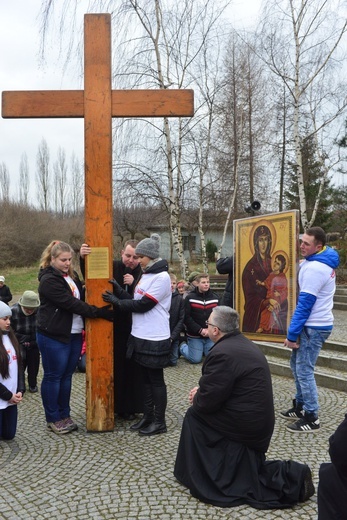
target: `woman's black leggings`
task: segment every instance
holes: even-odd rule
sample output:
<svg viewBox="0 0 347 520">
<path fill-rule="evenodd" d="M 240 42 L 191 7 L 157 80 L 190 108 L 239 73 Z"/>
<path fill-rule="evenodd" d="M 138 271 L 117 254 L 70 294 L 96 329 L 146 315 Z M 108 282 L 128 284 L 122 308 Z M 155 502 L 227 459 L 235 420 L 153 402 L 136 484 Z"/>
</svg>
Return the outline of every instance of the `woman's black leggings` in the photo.
<svg viewBox="0 0 347 520">
<path fill-rule="evenodd" d="M 161 368 L 155 369 L 142 366 L 141 368 L 142 372 L 143 383 L 148 384 L 155 387 L 160 387 L 165 386 L 164 375 L 164 370 Z"/>
</svg>

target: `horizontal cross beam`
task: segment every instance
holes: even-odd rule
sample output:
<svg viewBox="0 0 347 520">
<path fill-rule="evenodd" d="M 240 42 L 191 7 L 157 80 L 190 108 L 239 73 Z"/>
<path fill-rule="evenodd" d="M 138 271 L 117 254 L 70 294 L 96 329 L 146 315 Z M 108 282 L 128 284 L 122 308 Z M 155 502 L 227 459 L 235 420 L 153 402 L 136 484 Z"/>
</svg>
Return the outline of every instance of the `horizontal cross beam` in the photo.
<svg viewBox="0 0 347 520">
<path fill-rule="evenodd" d="M 84 90 L 53 90 L 49 91 L 3 91 L 2 96 L 2 118 L 84 118 Z M 111 90 L 112 110 L 112 117 L 190 117 L 194 115 L 193 90 L 170 89 L 152 90 L 142 90 Z"/>
</svg>

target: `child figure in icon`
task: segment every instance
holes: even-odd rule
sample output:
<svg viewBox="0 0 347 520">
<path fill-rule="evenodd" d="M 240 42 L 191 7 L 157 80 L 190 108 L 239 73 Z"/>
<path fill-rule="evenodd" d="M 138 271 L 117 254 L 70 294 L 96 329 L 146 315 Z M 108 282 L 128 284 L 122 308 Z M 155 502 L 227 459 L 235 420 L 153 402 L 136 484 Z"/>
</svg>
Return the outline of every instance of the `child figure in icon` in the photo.
<svg viewBox="0 0 347 520">
<path fill-rule="evenodd" d="M 266 287 L 267 291 L 266 296 L 261 305 L 260 312 L 260 321 L 258 329 L 255 331 L 258 333 L 285 334 L 287 329 L 288 291 L 288 286 L 286 276 L 284 272 L 286 265 L 286 259 L 284 255 L 280 254 L 274 254 L 273 270 L 264 281 L 256 279 L 256 284 Z"/>
</svg>

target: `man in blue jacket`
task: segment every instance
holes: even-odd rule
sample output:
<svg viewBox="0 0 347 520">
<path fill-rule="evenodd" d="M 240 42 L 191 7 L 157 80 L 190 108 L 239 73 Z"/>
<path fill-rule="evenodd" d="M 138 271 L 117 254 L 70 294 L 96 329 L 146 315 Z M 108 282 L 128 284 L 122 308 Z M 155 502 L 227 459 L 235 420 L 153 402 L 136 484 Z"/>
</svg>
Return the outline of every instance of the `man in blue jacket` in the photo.
<svg viewBox="0 0 347 520">
<path fill-rule="evenodd" d="M 326 236 L 324 230 L 319 227 L 311 227 L 302 236 L 300 248 L 304 260 L 300 265 L 298 280 L 300 290 L 297 306 L 293 315 L 284 345 L 292 349 L 290 365 L 293 373 L 296 387 L 296 396 L 291 409 L 280 413 L 282 418 L 295 421 L 287 425 L 287 429 L 292 432 L 299 433 L 313 432 L 321 428 L 318 416 L 318 394 L 314 374 L 314 370 L 321 348 L 331 333 L 333 326 L 333 299 L 336 287 L 335 269 L 339 266 L 339 256 L 337 252 L 326 244 Z"/>
</svg>

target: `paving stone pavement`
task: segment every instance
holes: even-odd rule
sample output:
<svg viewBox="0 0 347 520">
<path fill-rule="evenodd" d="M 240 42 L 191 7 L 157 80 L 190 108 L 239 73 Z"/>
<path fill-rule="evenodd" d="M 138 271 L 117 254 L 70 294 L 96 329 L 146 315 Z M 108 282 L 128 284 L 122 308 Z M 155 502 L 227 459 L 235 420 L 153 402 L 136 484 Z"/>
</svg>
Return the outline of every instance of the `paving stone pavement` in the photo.
<svg viewBox="0 0 347 520">
<path fill-rule="evenodd" d="M 118 420 L 113 433 L 87 433 L 85 425 L 85 375 L 80 373 L 74 375 L 72 397 L 72 415 L 79 425 L 79 431 L 60 436 L 46 429 L 40 395 L 27 393 L 19 409 L 19 420 L 16 438 L 11 441 L 0 441 L 0 470 L 2 490 L 0 496 L 0 520 L 89 519 L 163 520 L 248 519 L 253 520 L 296 519 L 309 520 L 317 518 L 317 498 L 316 494 L 306 503 L 287 510 L 260 511 L 246 506 L 224 509 L 204 504 L 189 495 L 188 490 L 179 484 L 172 474 L 183 416 L 188 406 L 188 392 L 198 381 L 202 365 L 190 365 L 180 358 L 178 366 L 164 370 L 168 389 L 167 434 L 147 438 L 129 430 L 129 423 Z M 286 421 L 279 419 L 278 412 L 291 406 L 293 382 L 290 378 L 273 376 L 275 408 L 277 413 L 275 428 L 267 459 L 292 459 L 309 464 L 313 472 L 314 482 L 317 487 L 319 465 L 329 459 L 327 450 L 329 437 L 343 418 L 346 411 L 347 397 L 345 393 L 319 387 L 322 427 L 319 432 L 312 434 L 292 434 L 285 429 Z"/>
<path fill-rule="evenodd" d="M 343 310 L 333 310 L 334 318 L 334 326 L 329 340 L 337 341 L 342 342 L 347 344 L 347 312 Z"/>
</svg>

